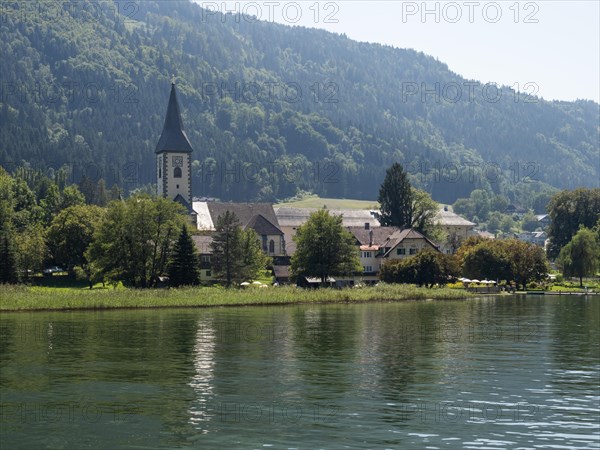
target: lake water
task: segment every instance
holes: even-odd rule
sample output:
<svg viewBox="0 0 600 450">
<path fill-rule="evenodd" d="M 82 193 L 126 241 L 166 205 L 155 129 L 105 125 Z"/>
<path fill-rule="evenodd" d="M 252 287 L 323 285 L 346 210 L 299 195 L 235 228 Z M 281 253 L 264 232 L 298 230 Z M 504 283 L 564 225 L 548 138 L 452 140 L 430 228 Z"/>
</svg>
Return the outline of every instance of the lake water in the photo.
<svg viewBox="0 0 600 450">
<path fill-rule="evenodd" d="M 0 448 L 62 449 L 231 448 L 462 448 L 479 449 L 518 448 L 600 448 L 600 297 L 529 297 L 491 298 L 462 301 L 169 310 L 127 310 L 102 312 L 2 313 L 0 325 Z"/>
</svg>

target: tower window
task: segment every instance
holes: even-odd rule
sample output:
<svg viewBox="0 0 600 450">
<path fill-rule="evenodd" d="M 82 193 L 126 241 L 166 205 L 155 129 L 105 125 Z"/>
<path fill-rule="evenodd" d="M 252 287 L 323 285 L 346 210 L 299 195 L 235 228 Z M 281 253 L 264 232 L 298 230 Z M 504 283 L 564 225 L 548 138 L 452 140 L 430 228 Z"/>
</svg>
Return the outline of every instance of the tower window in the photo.
<svg viewBox="0 0 600 450">
<path fill-rule="evenodd" d="M 158 171 L 158 178 L 162 178 L 162 171 L 160 166 L 159 164 Z"/>
<path fill-rule="evenodd" d="M 182 178 L 182 171 L 180 167 L 175 167 L 174 170 L 174 178 Z"/>
<path fill-rule="evenodd" d="M 269 253 L 273 254 L 274 252 L 275 254 L 275 244 L 274 240 L 270 240 L 269 245 Z"/>
</svg>

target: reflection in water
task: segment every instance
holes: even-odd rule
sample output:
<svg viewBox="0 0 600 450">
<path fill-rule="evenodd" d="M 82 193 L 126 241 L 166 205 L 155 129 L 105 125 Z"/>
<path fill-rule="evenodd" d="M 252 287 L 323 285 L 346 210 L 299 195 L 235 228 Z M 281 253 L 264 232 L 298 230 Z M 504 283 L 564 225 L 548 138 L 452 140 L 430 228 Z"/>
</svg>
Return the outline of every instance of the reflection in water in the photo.
<svg viewBox="0 0 600 450">
<path fill-rule="evenodd" d="M 213 399 L 213 388 L 212 384 L 214 376 L 214 367 L 215 363 L 214 358 L 216 342 L 216 331 L 212 325 L 212 320 L 205 318 L 198 320 L 193 356 L 194 355 L 193 361 L 195 372 L 189 385 L 195 392 L 195 400 L 193 406 L 189 409 L 191 423 L 198 430 L 204 433 L 208 432 L 207 424 L 213 416 L 211 409 L 211 402 Z"/>
<path fill-rule="evenodd" d="M 63 313 L 3 314 L 0 321 L 0 422 L 3 448 L 264 448 L 538 448 L 599 448 L 600 299 L 507 297 L 451 302 L 416 302 L 281 307 Z"/>
</svg>

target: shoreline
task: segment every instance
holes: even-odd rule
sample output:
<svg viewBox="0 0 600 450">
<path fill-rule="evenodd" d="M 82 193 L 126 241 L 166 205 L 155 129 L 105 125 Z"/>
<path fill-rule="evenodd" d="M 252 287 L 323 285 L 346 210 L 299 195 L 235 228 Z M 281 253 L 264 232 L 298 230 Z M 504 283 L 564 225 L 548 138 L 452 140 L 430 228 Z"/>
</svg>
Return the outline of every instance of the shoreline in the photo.
<svg viewBox="0 0 600 450">
<path fill-rule="evenodd" d="M 377 299 L 377 298 L 362 300 L 337 300 L 282 302 L 234 303 L 226 304 L 202 305 L 167 305 L 145 306 L 118 306 L 96 307 L 53 308 L 11 309 L 4 309 L 0 308 L 0 315 L 4 313 L 21 313 L 54 312 L 94 312 L 124 310 L 150 310 L 173 309 L 188 309 L 231 308 L 236 307 L 240 308 L 251 307 L 288 306 L 304 305 L 345 304 L 388 303 L 392 303 L 424 301 L 459 301 L 484 297 L 496 297 L 500 294 L 482 294 L 467 297 L 453 298 L 405 298 L 393 300 L 391 299 Z"/>
<path fill-rule="evenodd" d="M 0 313 L 97 311 L 128 310 L 243 307 L 254 306 L 282 306 L 316 304 L 342 304 L 387 303 L 409 301 L 445 301 L 492 297 L 502 297 L 515 295 L 548 296 L 565 295 L 583 297 L 599 295 L 594 292 L 520 291 L 513 293 L 474 293 L 462 289 L 417 287 L 413 285 L 384 285 L 355 289 L 351 288 L 337 289 L 302 289 L 288 286 L 265 289 L 229 289 L 210 287 L 195 287 L 176 289 L 160 289 L 98 288 L 94 289 L 14 286 L 0 285 Z"/>
<path fill-rule="evenodd" d="M 142 290 L 134 289 L 98 289 L 94 290 L 76 289 L 13 287 L 0 287 L 0 313 L 71 311 L 90 311 L 147 309 L 231 307 L 321 304 L 345 304 L 375 302 L 381 303 L 388 302 L 431 300 L 463 300 L 472 298 L 491 296 L 484 294 L 474 294 L 461 290 L 446 288 L 420 288 L 409 285 L 386 285 L 356 289 L 322 289 L 308 290 L 289 287 L 281 287 L 266 289 L 229 290 L 209 287 L 159 290 L 155 289 Z"/>
</svg>

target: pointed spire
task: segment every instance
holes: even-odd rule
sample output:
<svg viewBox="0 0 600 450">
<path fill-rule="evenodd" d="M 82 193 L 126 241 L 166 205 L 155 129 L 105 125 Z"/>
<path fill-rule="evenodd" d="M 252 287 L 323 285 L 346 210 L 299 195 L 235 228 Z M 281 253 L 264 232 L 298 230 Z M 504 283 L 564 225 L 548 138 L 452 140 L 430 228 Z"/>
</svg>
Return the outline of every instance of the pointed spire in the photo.
<svg viewBox="0 0 600 450">
<path fill-rule="evenodd" d="M 193 150 L 183 127 L 176 90 L 174 82 L 172 82 L 170 96 L 166 116 L 162 133 L 156 148 L 155 153 L 160 153 L 168 151 L 176 152 L 191 153 Z"/>
</svg>

